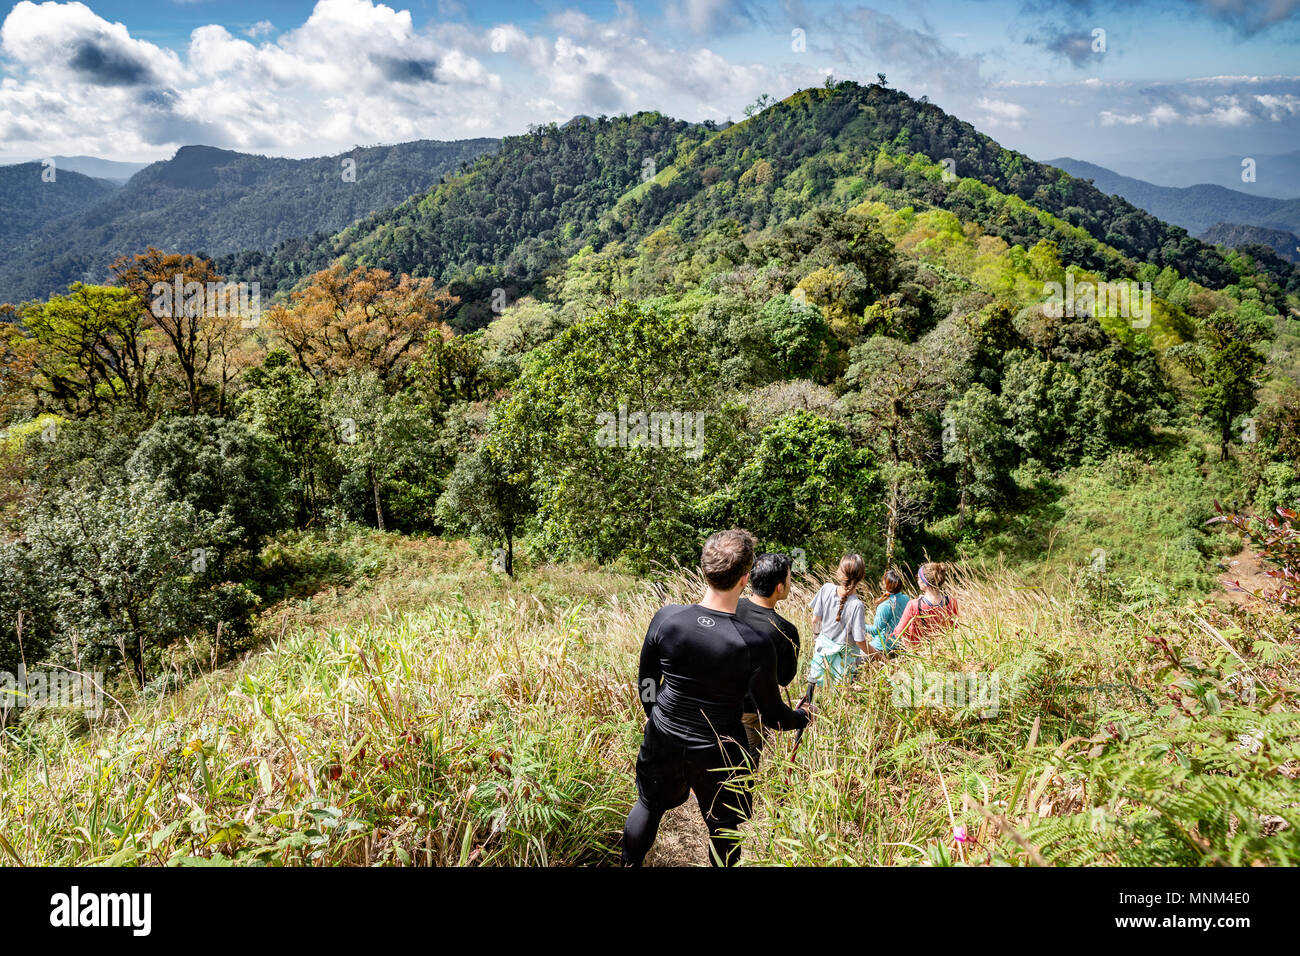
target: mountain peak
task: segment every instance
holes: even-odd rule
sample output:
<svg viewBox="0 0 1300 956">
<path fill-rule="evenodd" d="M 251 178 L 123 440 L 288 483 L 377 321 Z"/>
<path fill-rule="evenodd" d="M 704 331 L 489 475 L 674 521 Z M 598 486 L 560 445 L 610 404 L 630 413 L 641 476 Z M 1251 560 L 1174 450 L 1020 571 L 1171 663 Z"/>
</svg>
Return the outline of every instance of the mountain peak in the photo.
<svg viewBox="0 0 1300 956">
<path fill-rule="evenodd" d="M 171 161 L 201 157 L 211 158 L 224 157 L 236 157 L 242 154 L 231 150 L 199 144 L 186 145 L 179 148 Z"/>
</svg>

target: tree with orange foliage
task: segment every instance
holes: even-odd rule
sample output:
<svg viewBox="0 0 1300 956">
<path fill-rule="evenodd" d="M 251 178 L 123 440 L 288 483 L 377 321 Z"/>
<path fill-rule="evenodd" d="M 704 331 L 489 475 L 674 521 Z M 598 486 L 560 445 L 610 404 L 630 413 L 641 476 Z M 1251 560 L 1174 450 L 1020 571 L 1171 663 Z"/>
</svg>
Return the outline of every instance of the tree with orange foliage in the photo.
<svg viewBox="0 0 1300 956">
<path fill-rule="evenodd" d="M 17 309 L 10 304 L 0 304 L 0 424 L 14 420 L 20 410 L 26 410 L 30 407 L 31 382 L 37 363 L 37 345 L 22 332 Z"/>
<path fill-rule="evenodd" d="M 160 330 L 170 344 L 184 381 L 189 410 L 192 415 L 199 410 L 200 391 L 205 373 L 219 350 L 217 345 L 229 336 L 230 317 L 226 315 L 225 280 L 210 260 L 188 254 L 168 254 L 150 246 L 143 255 L 120 257 L 111 265 L 117 284 L 127 289 L 144 304 L 146 311 L 142 326 Z M 217 299 L 222 307 L 218 315 Z"/>
<path fill-rule="evenodd" d="M 457 299 L 434 287 L 433 279 L 415 279 L 405 274 L 398 277 L 383 269 L 358 267 L 347 273 L 340 263 L 315 274 L 306 288 L 293 294 L 290 306 L 276 305 L 268 312 L 268 323 L 292 353 L 303 370 L 313 374 L 341 375 L 349 371 L 373 371 L 391 390 L 400 380 L 400 376 L 431 332 L 450 334 L 443 317 Z"/>
</svg>

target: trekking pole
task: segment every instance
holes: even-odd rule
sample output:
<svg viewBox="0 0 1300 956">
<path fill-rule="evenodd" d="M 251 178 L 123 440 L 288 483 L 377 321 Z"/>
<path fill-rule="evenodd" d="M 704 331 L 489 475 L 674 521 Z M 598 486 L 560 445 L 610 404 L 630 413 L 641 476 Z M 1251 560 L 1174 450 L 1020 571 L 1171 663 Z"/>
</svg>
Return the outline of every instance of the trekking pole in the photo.
<svg viewBox="0 0 1300 956">
<path fill-rule="evenodd" d="M 799 749 L 806 727 L 797 729 L 794 743 L 789 757 L 790 767 L 787 768 L 786 779 L 788 785 L 791 773 L 794 767 L 794 759 Z M 813 689 L 815 685 L 809 684 L 808 691 L 804 699 L 811 705 L 812 703 Z M 788 690 L 786 690 L 787 705 L 790 701 Z"/>
</svg>

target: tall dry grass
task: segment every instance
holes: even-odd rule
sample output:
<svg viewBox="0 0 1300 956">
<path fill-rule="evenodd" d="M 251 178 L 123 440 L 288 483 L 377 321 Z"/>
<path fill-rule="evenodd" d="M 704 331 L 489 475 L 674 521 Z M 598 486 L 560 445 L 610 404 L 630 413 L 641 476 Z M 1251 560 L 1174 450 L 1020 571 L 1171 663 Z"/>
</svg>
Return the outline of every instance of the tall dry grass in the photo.
<svg viewBox="0 0 1300 956">
<path fill-rule="evenodd" d="M 181 690 L 134 703 L 87 730 L 70 717 L 33 715 L 5 733 L 0 751 L 0 852 L 23 864 L 554 865 L 615 863 L 622 820 L 634 797 L 632 769 L 643 720 L 635 686 L 637 654 L 647 623 L 662 604 L 694 602 L 703 591 L 698 575 L 681 571 L 647 583 L 598 569 L 563 566 L 528 570 L 515 583 L 484 570 L 488 561 L 461 551 L 418 586 L 428 594 L 398 610 L 363 587 L 354 606 L 337 594 L 336 625 L 290 626 L 272 615 L 267 647 L 216 673 L 187 673 Z M 1299 858 L 1295 647 L 1266 613 L 1227 616 L 1207 605 L 1171 606 L 1082 573 L 1026 581 L 996 567 L 956 574 L 950 586 L 963 611 L 958 626 L 916 653 L 862 669 L 855 683 L 819 692 L 819 715 L 791 762 L 792 734 L 772 739 L 756 774 L 756 816 L 744 830 L 745 860 L 752 864 L 1082 863 L 1293 862 Z M 917 674 L 998 675 L 996 714 L 972 701 L 913 707 L 894 685 Z M 779 607 L 804 634 L 804 665 L 812 642 L 807 604 L 829 569 L 799 578 L 791 599 Z M 1221 825 L 1205 807 L 1212 796 L 1231 820 Z M 1225 780 L 1243 795 L 1235 803 L 1218 800 Z"/>
</svg>

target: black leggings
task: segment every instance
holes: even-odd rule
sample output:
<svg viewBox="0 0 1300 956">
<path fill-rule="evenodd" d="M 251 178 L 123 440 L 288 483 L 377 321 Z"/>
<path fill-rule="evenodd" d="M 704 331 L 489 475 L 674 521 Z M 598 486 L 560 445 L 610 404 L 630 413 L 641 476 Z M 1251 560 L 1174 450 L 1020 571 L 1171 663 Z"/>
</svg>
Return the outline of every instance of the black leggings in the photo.
<svg viewBox="0 0 1300 956">
<path fill-rule="evenodd" d="M 752 805 L 751 782 L 747 779 L 751 765 L 749 752 L 736 741 L 726 740 L 721 746 L 703 750 L 689 750 L 676 745 L 649 722 L 637 762 L 638 798 L 625 823 L 622 853 L 624 865 L 639 866 L 655 841 L 662 817 L 669 810 L 684 803 L 693 789 L 710 836 L 712 865 L 733 866 L 740 858 L 740 843 L 735 835 L 721 831 L 734 831 L 750 816 Z"/>
</svg>

